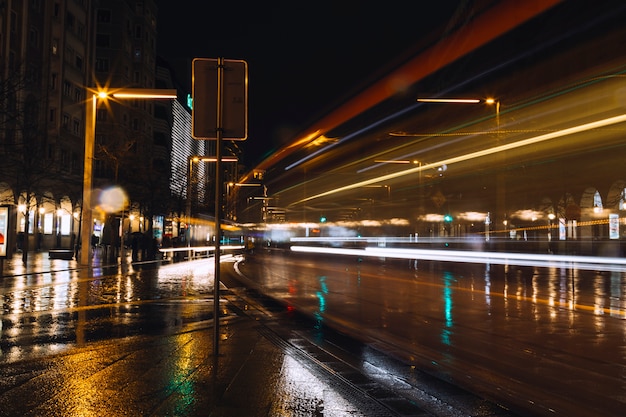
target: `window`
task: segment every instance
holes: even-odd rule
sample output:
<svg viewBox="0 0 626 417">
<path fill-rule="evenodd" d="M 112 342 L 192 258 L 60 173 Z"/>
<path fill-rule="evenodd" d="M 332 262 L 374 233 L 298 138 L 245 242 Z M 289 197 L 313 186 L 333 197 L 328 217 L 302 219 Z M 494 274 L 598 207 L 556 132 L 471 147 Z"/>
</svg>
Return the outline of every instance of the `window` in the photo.
<svg viewBox="0 0 626 417">
<path fill-rule="evenodd" d="M 62 123 L 62 127 L 67 130 L 69 127 L 70 122 L 71 118 L 69 114 L 64 114 L 63 117 Z"/>
<path fill-rule="evenodd" d="M 75 27 L 75 17 L 71 12 L 67 12 L 66 17 L 65 27 L 71 31 L 73 31 Z"/>
<path fill-rule="evenodd" d="M 601 196 L 599 192 L 597 190 L 594 195 L 593 202 L 593 208 L 594 212 L 601 212 L 603 208 L 603 206 Z"/>
<path fill-rule="evenodd" d="M 77 26 L 76 34 L 79 39 L 84 40 L 85 40 L 86 35 L 85 37 L 86 30 L 84 24 L 83 24 L 79 22 Z"/>
<path fill-rule="evenodd" d="M 60 161 L 61 163 L 61 168 L 63 171 L 67 171 L 69 167 L 69 158 L 68 151 L 64 149 L 61 149 Z"/>
<path fill-rule="evenodd" d="M 97 12 L 97 19 L 98 23 L 110 23 L 111 21 L 111 10 L 99 9 Z"/>
<path fill-rule="evenodd" d="M 109 35 L 105 34 L 97 34 L 96 37 L 96 45 L 97 47 L 101 47 L 108 48 L 110 45 L 110 39 Z"/>
<path fill-rule="evenodd" d="M 16 33 L 17 31 L 17 13 L 13 12 L 11 12 L 10 33 Z"/>
<path fill-rule="evenodd" d="M 51 73 L 50 84 L 50 89 L 52 90 L 56 90 L 57 88 L 58 76 L 59 75 L 55 73 Z"/>
<path fill-rule="evenodd" d="M 80 55 L 76 55 L 75 60 L 75 64 L 76 68 L 77 68 L 82 71 L 83 67 L 83 59 Z"/>
<path fill-rule="evenodd" d="M 50 124 L 54 124 L 56 121 L 56 108 L 50 108 L 49 113 L 49 122 Z"/>
<path fill-rule="evenodd" d="M 82 101 L 82 92 L 81 88 L 77 87 L 75 87 L 74 92 L 74 99 L 77 103 L 78 102 Z"/>
<path fill-rule="evenodd" d="M 41 0 L 30 0 L 30 4 L 31 8 L 35 11 L 40 12 L 41 8 Z"/>
<path fill-rule="evenodd" d="M 16 133 L 14 129 L 10 128 L 7 128 L 5 132 L 5 139 L 7 144 L 15 144 Z"/>
<path fill-rule="evenodd" d="M 66 80 L 65 80 L 63 84 L 63 94 L 66 96 L 71 96 L 72 88 L 72 86 L 70 82 Z"/>
<path fill-rule="evenodd" d="M 63 213 L 59 218 L 59 230 L 61 234 L 65 236 L 69 236 L 71 232 L 71 220 L 72 216 L 68 213 Z"/>
<path fill-rule="evenodd" d="M 104 58 L 98 58 L 95 63 L 96 71 L 101 72 L 108 72 L 109 70 L 109 63 L 108 59 Z"/>
<path fill-rule="evenodd" d="M 76 135 L 80 135 L 80 122 L 78 119 L 74 119 L 73 122 L 73 133 Z"/>
<path fill-rule="evenodd" d="M 51 213 L 45 213 L 43 217 L 43 233 L 49 235 L 53 233 L 54 225 L 54 214 L 50 212 Z"/>
<path fill-rule="evenodd" d="M 55 38 L 52 40 L 51 49 L 53 55 L 57 55 L 58 53 L 58 48 L 59 40 L 56 38 Z"/>
<path fill-rule="evenodd" d="M 31 47 L 36 48 L 39 46 L 39 34 L 36 28 L 30 28 L 28 34 L 28 42 Z"/>
<path fill-rule="evenodd" d="M 107 171 L 106 166 L 102 160 L 94 160 L 93 170 L 94 172 L 94 176 L 98 177 L 102 177 L 106 176 Z"/>
<path fill-rule="evenodd" d="M 71 172 L 77 172 L 79 169 L 79 157 L 77 153 L 73 152 L 72 155 L 71 159 L 71 163 L 70 168 Z"/>
<path fill-rule="evenodd" d="M 39 68 L 35 67 L 29 65 L 28 69 L 25 73 L 25 80 L 28 84 L 30 86 L 34 86 L 39 84 L 40 80 L 40 72 Z"/>
<path fill-rule="evenodd" d="M 106 109 L 98 109 L 97 112 L 97 120 L 100 121 L 106 121 L 107 119 L 107 113 Z"/>
</svg>

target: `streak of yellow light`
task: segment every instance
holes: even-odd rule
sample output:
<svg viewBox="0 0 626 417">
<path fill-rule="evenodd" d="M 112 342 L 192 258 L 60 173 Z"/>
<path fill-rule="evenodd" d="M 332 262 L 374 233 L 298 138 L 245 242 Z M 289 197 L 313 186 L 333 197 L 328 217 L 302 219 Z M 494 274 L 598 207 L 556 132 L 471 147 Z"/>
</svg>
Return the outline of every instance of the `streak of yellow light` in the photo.
<svg viewBox="0 0 626 417">
<path fill-rule="evenodd" d="M 435 169 L 440 166 L 447 165 L 486 156 L 513 149 L 515 149 L 558 138 L 595 129 L 613 125 L 619 123 L 626 122 L 626 114 L 616 116 L 572 127 L 525 139 L 512 143 L 498 146 L 446 159 L 378 177 L 337 188 L 315 195 L 300 200 L 291 204 L 291 206 L 319 198 L 381 182 L 424 171 L 431 169 Z"/>
</svg>

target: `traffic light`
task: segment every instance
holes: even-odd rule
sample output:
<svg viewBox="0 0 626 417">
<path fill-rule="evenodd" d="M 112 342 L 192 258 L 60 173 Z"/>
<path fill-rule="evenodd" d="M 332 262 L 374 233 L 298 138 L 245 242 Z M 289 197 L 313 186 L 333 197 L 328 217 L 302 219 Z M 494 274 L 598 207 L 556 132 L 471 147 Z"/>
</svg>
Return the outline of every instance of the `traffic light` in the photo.
<svg viewBox="0 0 626 417">
<path fill-rule="evenodd" d="M 452 215 L 448 214 L 446 214 L 443 219 L 445 220 L 443 221 L 449 223 L 453 221 L 453 219 Z"/>
<path fill-rule="evenodd" d="M 324 216 L 320 216 L 320 221 L 321 223 L 325 223 L 327 220 L 328 219 Z"/>
</svg>

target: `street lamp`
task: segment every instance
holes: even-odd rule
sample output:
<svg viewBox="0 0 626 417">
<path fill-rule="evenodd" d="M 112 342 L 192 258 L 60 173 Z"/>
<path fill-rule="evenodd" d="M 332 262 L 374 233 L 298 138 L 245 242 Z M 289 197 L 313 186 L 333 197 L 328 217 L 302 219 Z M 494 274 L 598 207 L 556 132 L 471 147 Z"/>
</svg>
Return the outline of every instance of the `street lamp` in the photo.
<svg viewBox="0 0 626 417">
<path fill-rule="evenodd" d="M 497 100 L 493 98 L 488 98 L 484 100 L 485 103 L 489 105 L 495 105 L 496 118 L 496 122 L 497 132 L 495 133 L 499 133 L 500 127 L 500 101 Z"/>
<path fill-rule="evenodd" d="M 88 88 L 88 92 L 92 95 L 86 102 L 85 125 L 84 173 L 83 182 L 83 192 L 81 230 L 80 243 L 81 241 L 81 248 L 80 263 L 87 266 L 91 261 L 91 237 L 93 224 L 93 217 L 91 200 L 92 196 L 93 168 L 93 160 L 96 129 L 96 113 L 98 100 L 105 100 L 111 98 L 119 100 L 130 99 L 176 99 L 177 93 L 175 89 L 155 89 L 130 88 L 126 89 L 116 89 L 102 90 L 94 91 Z"/>
<path fill-rule="evenodd" d="M 499 100 L 492 98 L 476 99 L 478 98 L 439 98 L 441 97 L 427 98 L 417 98 L 417 102 L 430 103 L 470 104 L 479 104 L 481 103 L 495 106 L 495 116 L 496 130 L 495 128 L 496 141 L 499 145 L 500 139 L 500 109 L 501 105 Z M 504 176 L 502 172 L 498 172 L 496 175 L 496 223 L 497 221 L 497 216 L 501 215 L 504 211 L 505 204 L 504 183 Z M 505 153 L 501 151 L 500 155 L 504 163 Z M 489 235 L 486 233 L 486 240 L 489 240 Z"/>
<path fill-rule="evenodd" d="M 494 98 L 477 99 L 473 98 L 431 98 L 425 97 L 427 98 L 417 98 L 417 102 L 432 103 L 439 103 L 462 104 L 478 104 L 482 103 L 490 105 L 495 105 L 496 121 L 496 125 L 499 131 L 500 101 Z"/>
</svg>

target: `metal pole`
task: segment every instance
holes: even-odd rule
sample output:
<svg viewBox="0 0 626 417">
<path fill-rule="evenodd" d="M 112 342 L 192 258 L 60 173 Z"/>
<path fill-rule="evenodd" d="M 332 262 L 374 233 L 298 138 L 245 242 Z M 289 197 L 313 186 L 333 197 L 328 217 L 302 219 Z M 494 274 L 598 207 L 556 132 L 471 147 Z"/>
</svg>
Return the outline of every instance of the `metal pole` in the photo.
<svg viewBox="0 0 626 417">
<path fill-rule="evenodd" d="M 85 123 L 84 164 L 83 195 L 82 202 L 82 214 L 80 240 L 81 244 L 80 253 L 80 263 L 83 265 L 89 265 L 91 261 L 91 237 L 93 225 L 93 217 L 91 205 L 93 161 L 94 148 L 96 125 L 96 114 L 97 96 L 93 94 L 90 101 L 89 99 L 86 104 Z"/>
<path fill-rule="evenodd" d="M 223 124 L 223 88 L 224 58 L 218 58 L 217 79 L 218 83 L 217 90 L 217 109 L 216 154 L 215 191 L 215 231 L 214 274 L 214 307 L 213 311 L 214 323 L 214 338 L 213 342 L 214 350 L 214 356 L 217 357 L 219 353 L 219 303 L 220 291 L 219 293 L 220 281 L 220 262 L 221 240 L 222 236 L 221 229 L 221 213 L 222 201 L 221 170 L 222 148 Z"/>
<path fill-rule="evenodd" d="M 187 187 L 187 191 L 186 195 L 187 199 L 186 204 L 186 223 L 187 223 L 185 231 L 186 244 L 189 249 L 187 254 L 188 260 L 191 260 L 192 253 L 191 248 L 191 209 L 192 205 L 191 196 L 193 191 L 193 157 L 188 157 L 188 168 Z"/>
</svg>

